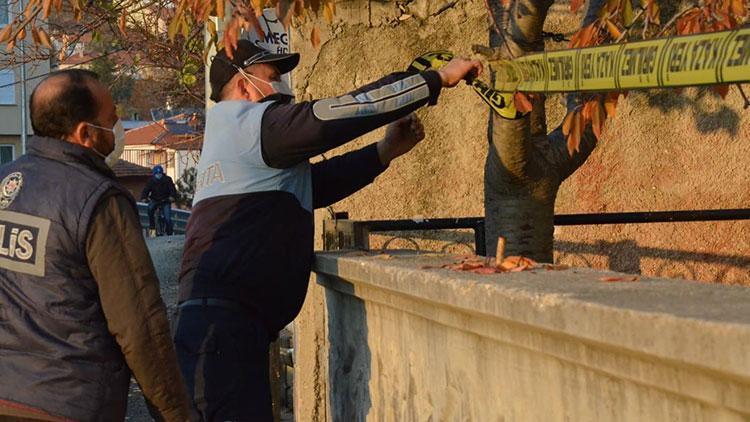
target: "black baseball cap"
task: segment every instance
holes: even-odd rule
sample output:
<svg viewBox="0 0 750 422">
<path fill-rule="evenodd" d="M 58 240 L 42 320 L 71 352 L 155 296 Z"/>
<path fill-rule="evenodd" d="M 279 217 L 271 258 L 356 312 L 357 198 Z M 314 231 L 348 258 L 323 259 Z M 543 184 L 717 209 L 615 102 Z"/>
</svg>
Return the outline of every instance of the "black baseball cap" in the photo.
<svg viewBox="0 0 750 422">
<path fill-rule="evenodd" d="M 277 67 L 280 73 L 283 74 L 290 72 L 298 65 L 300 58 L 299 53 L 283 54 L 276 54 L 257 46 L 251 41 L 242 39 L 238 41 L 237 47 L 233 52 L 233 59 L 229 59 L 226 53 L 225 49 L 221 49 L 214 58 L 211 64 L 209 77 L 211 88 L 211 92 L 210 99 L 215 102 L 220 101 L 221 92 L 224 87 L 232 78 L 238 72 L 238 68 L 244 69 L 253 64 L 266 63 L 270 63 Z"/>
</svg>

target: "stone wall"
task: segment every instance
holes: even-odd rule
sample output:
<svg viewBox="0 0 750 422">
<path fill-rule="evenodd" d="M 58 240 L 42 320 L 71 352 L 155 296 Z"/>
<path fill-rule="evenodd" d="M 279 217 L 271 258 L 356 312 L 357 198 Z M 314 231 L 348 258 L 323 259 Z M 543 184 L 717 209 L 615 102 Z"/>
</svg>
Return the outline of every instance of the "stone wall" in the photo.
<svg viewBox="0 0 750 422">
<path fill-rule="evenodd" d="M 721 286 L 643 278 L 631 283 L 604 283 L 599 278 L 616 275 L 588 269 L 498 274 L 487 276 L 428 268 L 452 261 L 450 257 L 395 255 L 354 256 L 345 254 L 320 254 L 315 265 L 319 281 L 326 289 L 329 351 L 327 378 L 330 391 L 327 421 L 688 421 L 738 421 L 750 418 L 750 357 L 747 344 L 750 339 L 750 290 L 737 286 Z"/>
</svg>

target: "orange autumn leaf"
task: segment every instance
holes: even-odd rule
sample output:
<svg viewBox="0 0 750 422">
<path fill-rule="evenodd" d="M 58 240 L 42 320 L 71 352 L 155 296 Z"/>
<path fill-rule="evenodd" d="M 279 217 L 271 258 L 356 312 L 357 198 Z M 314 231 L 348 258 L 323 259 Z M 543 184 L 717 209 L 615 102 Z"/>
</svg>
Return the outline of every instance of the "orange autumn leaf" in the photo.
<svg viewBox="0 0 750 422">
<path fill-rule="evenodd" d="M 622 36 L 622 32 L 619 29 L 614 23 L 609 20 L 606 20 L 605 22 L 608 30 L 612 38 L 616 40 L 620 38 Z"/>
<path fill-rule="evenodd" d="M 606 112 L 606 117 L 611 118 L 615 117 L 618 98 L 618 93 L 610 93 L 605 100 L 604 104 L 604 108 Z"/>
<path fill-rule="evenodd" d="M 7 41 L 11 38 L 13 30 L 13 26 L 11 24 L 7 24 L 0 32 L 0 43 L 3 43 Z"/>
<path fill-rule="evenodd" d="M 601 104 L 598 99 L 591 102 L 593 105 L 593 109 L 591 115 L 592 129 L 597 139 L 597 140 L 601 140 L 602 130 L 604 122 L 604 111 Z"/>
<path fill-rule="evenodd" d="M 743 0 L 731 0 L 731 11 L 734 16 L 739 17 L 743 17 L 747 16 L 747 6 Z"/>
<path fill-rule="evenodd" d="M 562 128 L 564 136 L 565 135 L 569 135 L 572 127 L 574 114 L 575 114 L 575 111 L 569 111 L 564 120 Z"/>
<path fill-rule="evenodd" d="M 517 110 L 522 113 L 525 114 L 532 111 L 533 107 L 532 103 L 529 99 L 525 94 L 517 91 L 514 95 L 514 104 Z"/>
<path fill-rule="evenodd" d="M 636 282 L 640 279 L 639 278 L 638 276 L 628 276 L 624 277 L 603 277 L 599 278 L 600 281 L 607 282 Z"/>
<path fill-rule="evenodd" d="M 120 16 L 118 22 L 118 28 L 120 32 L 122 35 L 126 35 L 126 14 L 124 11 Z"/>
<path fill-rule="evenodd" d="M 52 0 L 43 0 L 42 6 L 43 10 L 42 14 L 43 18 L 44 19 L 48 19 L 52 4 Z"/>
<path fill-rule="evenodd" d="M 567 139 L 567 147 L 570 157 L 575 153 L 573 152 L 579 151 L 582 129 L 583 117 L 581 113 L 575 111 L 572 121 L 570 132 Z"/>
<path fill-rule="evenodd" d="M 658 25 L 660 24 L 660 7 L 658 3 L 654 1 L 652 1 L 648 4 L 647 8 L 648 16 L 649 16 L 649 20 L 655 24 Z"/>
</svg>

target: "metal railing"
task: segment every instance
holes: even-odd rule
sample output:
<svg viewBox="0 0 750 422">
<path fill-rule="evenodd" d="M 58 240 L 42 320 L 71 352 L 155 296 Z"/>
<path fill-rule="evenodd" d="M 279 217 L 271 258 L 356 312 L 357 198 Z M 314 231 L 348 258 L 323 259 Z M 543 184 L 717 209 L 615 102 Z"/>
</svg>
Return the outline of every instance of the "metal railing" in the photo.
<svg viewBox="0 0 750 422">
<path fill-rule="evenodd" d="M 174 234 L 185 234 L 187 223 L 191 213 L 188 211 L 172 208 L 171 213 L 173 224 L 173 230 Z M 143 228 L 147 230 L 149 226 L 148 213 L 148 204 L 146 203 L 138 202 L 137 205 L 141 224 Z"/>
<path fill-rule="evenodd" d="M 559 226 L 593 225 L 631 224 L 694 222 L 750 220 L 750 209 L 718 209 L 712 210 L 664 211 L 646 212 L 601 213 L 595 214 L 566 214 L 554 216 L 554 225 Z M 415 231 L 436 230 L 470 229 L 474 231 L 475 245 L 475 250 L 478 255 L 484 255 L 486 251 L 485 244 L 484 217 L 470 217 L 468 218 L 448 218 L 426 219 L 357 221 L 364 226 L 371 232 Z M 347 213 L 337 213 L 336 218 L 348 218 Z"/>
</svg>

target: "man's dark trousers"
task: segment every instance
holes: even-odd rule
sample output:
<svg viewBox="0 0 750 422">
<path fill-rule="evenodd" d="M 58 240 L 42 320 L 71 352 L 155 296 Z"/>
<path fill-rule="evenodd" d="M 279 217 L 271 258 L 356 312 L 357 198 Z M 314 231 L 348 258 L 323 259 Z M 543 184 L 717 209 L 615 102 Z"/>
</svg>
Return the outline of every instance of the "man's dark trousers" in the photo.
<svg viewBox="0 0 750 422">
<path fill-rule="evenodd" d="M 269 373 L 269 348 L 270 342 L 267 330 L 262 322 L 245 311 L 217 306 L 198 305 L 194 306 L 184 306 L 179 309 L 175 334 L 175 343 L 181 370 L 196 409 L 203 421 L 273 422 Z"/>
<path fill-rule="evenodd" d="M 155 212 L 158 207 L 165 221 L 165 226 L 166 234 L 171 236 L 173 233 L 173 225 L 171 217 L 171 204 L 169 201 L 163 202 L 159 202 L 151 201 L 148 205 L 149 229 L 156 229 L 155 218 Z"/>
</svg>

